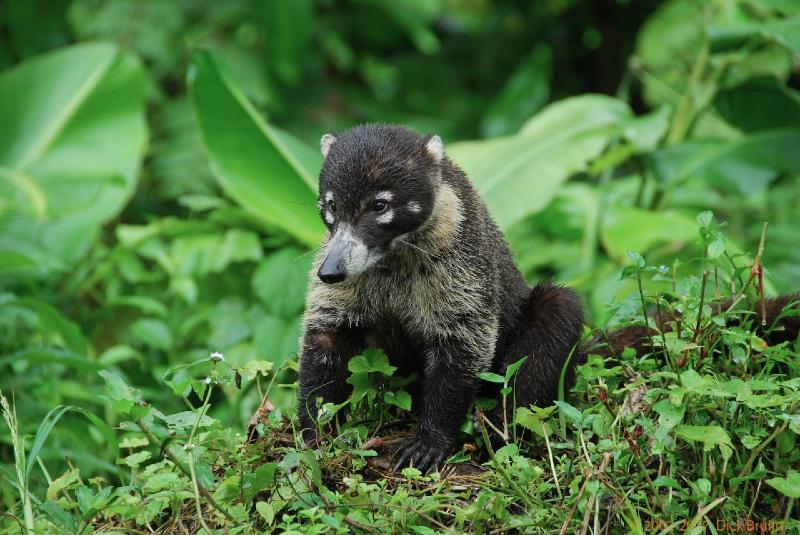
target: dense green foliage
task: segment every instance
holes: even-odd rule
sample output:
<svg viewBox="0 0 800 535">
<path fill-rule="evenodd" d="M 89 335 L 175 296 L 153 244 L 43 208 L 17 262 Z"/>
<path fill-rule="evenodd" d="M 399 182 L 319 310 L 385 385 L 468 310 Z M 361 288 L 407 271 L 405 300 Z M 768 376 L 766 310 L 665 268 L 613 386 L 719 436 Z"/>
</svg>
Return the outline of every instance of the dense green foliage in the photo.
<svg viewBox="0 0 800 535">
<path fill-rule="evenodd" d="M 772 521 L 782 529 L 797 529 L 800 491 L 800 366 L 797 343 L 770 347 L 750 329 L 761 264 L 766 293 L 797 291 L 800 272 L 800 8 L 791 0 L 624 2 L 353 1 L 175 2 L 67 0 L 56 2 L 7 2 L 0 25 L 0 384 L 5 424 L 0 433 L 0 531 L 12 533 L 33 525 L 40 532 L 223 530 L 435 532 L 448 531 L 603 532 L 724 532 L 718 521 Z M 645 322 L 645 308 L 682 313 L 684 327 L 656 337 L 656 354 L 589 360 L 575 386 L 553 408 L 517 407 L 512 444 L 487 453 L 481 430 L 464 421 L 464 448 L 441 474 L 424 477 L 412 468 L 392 475 L 384 462 L 394 436 L 408 431 L 410 399 L 383 354 L 372 350 L 352 360 L 351 417 L 319 451 L 304 449 L 292 429 L 297 345 L 310 264 L 324 229 L 313 206 L 321 160 L 316 143 L 322 133 L 373 120 L 400 122 L 444 137 L 450 157 L 466 170 L 507 236 L 525 277 L 570 283 L 585 296 L 591 328 Z M 246 424 L 267 392 L 270 402 L 257 426 L 261 440 L 245 445 Z M 739 298 L 731 309 L 713 315 L 708 303 L 729 296 Z M 755 256 L 767 220 L 764 254 Z M 488 376 L 484 379 L 508 383 L 513 377 Z"/>
</svg>

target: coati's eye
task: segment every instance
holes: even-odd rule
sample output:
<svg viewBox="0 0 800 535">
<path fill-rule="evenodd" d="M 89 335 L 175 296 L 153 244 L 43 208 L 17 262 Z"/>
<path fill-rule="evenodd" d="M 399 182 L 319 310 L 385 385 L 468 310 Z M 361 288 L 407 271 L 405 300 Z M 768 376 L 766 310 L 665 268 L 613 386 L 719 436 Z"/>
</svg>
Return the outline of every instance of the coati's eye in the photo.
<svg viewBox="0 0 800 535">
<path fill-rule="evenodd" d="M 378 199 L 380 200 L 375 201 L 373 208 L 375 212 L 381 212 L 385 211 L 388 205 L 387 201 Z"/>
<path fill-rule="evenodd" d="M 334 201 L 332 200 L 328 200 L 327 204 L 328 208 L 331 213 L 335 213 L 336 211 L 336 205 Z"/>
</svg>

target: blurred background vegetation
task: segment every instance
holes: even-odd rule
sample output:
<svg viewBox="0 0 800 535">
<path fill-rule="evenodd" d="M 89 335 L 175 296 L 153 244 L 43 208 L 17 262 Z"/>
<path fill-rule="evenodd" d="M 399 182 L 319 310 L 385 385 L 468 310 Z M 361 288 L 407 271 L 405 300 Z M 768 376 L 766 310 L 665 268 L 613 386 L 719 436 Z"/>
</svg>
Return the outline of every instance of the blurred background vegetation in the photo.
<svg viewBox="0 0 800 535">
<path fill-rule="evenodd" d="M 703 268 L 697 213 L 712 209 L 723 233 L 709 253 L 727 257 L 734 276 L 756 250 L 763 221 L 770 221 L 764 257 L 768 291 L 796 291 L 800 274 L 800 9 L 794 0 L 637 1 L 341 0 L 227 1 L 62 0 L 29 3 L 6 0 L 0 8 L 0 387 L 14 394 L 23 431 L 32 432 L 49 409 L 61 403 L 84 405 L 113 421 L 96 371 L 113 368 L 165 411 L 196 403 L 186 373 L 177 370 L 167 389 L 161 377 L 170 368 L 221 350 L 234 367 L 253 361 L 281 362 L 295 355 L 312 248 L 323 231 L 313 208 L 319 136 L 367 121 L 398 122 L 444 138 L 451 156 L 467 170 L 496 216 L 530 282 L 549 278 L 575 286 L 586 298 L 592 324 L 603 325 L 631 295 L 635 281 L 618 279 L 630 249 L 644 253 L 649 263 L 669 267 L 652 288 L 671 289 L 671 273 L 696 274 Z M 60 425 L 43 457 L 48 466 L 67 458 L 89 472 L 115 473 L 101 437 L 81 426 Z M 258 387 L 250 382 L 243 390 L 218 388 L 213 414 L 240 430 L 261 399 Z M 274 390 L 275 403 L 288 407 L 294 398 L 291 374 L 282 376 L 288 386 Z M 11 449 L 3 446 L 0 461 L 10 463 Z"/>
</svg>

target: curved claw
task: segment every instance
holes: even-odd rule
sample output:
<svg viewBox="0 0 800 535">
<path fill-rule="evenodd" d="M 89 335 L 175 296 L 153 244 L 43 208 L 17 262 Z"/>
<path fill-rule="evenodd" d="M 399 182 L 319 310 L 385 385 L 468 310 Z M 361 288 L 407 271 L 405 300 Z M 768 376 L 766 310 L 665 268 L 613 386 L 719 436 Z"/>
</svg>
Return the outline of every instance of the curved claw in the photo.
<svg viewBox="0 0 800 535">
<path fill-rule="evenodd" d="M 394 470 L 399 472 L 404 466 L 410 465 L 418 469 L 421 473 L 426 474 L 437 469 L 440 464 L 444 461 L 447 451 L 444 449 L 426 442 L 419 437 L 414 437 L 405 441 L 398 449 L 396 455 L 398 455 L 395 463 Z"/>
</svg>

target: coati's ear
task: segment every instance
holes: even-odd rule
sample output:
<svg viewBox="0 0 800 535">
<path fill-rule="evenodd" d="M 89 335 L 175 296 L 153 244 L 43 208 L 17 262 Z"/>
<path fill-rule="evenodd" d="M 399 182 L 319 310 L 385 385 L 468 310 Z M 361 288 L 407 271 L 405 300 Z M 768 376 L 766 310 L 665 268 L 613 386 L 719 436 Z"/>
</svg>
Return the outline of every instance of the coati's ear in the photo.
<svg viewBox="0 0 800 535">
<path fill-rule="evenodd" d="M 325 133 L 320 140 L 320 149 L 323 157 L 327 157 L 328 152 L 337 140 L 336 135 L 331 133 Z"/>
<path fill-rule="evenodd" d="M 444 156 L 444 149 L 441 138 L 437 135 L 433 135 L 427 142 L 426 149 L 429 154 L 437 164 L 440 163 Z"/>
</svg>

